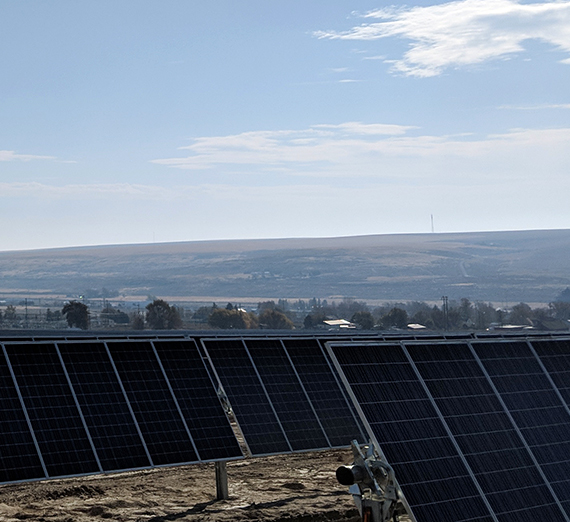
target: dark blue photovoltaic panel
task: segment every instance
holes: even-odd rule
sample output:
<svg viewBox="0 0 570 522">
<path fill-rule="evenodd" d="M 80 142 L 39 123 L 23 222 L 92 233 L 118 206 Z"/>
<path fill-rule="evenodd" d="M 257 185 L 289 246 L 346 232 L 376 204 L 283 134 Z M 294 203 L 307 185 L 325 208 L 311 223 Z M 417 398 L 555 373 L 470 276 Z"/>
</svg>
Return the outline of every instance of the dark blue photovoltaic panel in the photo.
<svg viewBox="0 0 570 522">
<path fill-rule="evenodd" d="M 58 347 L 83 414 L 103 469 L 106 471 L 147 467 L 151 465 L 131 413 L 104 345 L 104 343 L 59 343 Z"/>
<path fill-rule="evenodd" d="M 36 437 L 43 459 L 50 477 L 100 472 L 99 468 L 56 350 L 54 345 L 48 344 L 28 345 L 6 345 L 6 349 Z"/>
<path fill-rule="evenodd" d="M 389 463 L 393 466 L 397 478 L 418 522 L 455 522 L 473 520 L 488 522 L 492 520 L 491 513 L 421 383 L 401 347 L 395 345 L 367 346 L 355 344 L 345 346 L 333 346 L 332 350 Z"/>
<path fill-rule="evenodd" d="M 4 482 L 35 479 L 45 477 L 41 463 L 12 378 L 4 355 L 0 350 L 0 395 L 1 399 L 0 406 L 0 482 Z"/>
<path fill-rule="evenodd" d="M 247 340 L 246 345 L 268 393 L 275 410 L 293 450 L 317 449 L 331 447 L 301 385 L 279 340 Z"/>
<path fill-rule="evenodd" d="M 289 452 L 291 449 L 275 414 L 241 340 L 203 340 L 204 345 L 225 391 L 250 450 L 255 455 Z"/>
<path fill-rule="evenodd" d="M 541 518 L 541 513 L 549 520 L 561 522 L 565 519 L 550 490 L 541 476 L 525 444 L 502 405 L 476 359 L 466 344 L 448 345 L 417 345 L 407 346 L 408 350 L 467 462 L 494 512 L 501 521 L 517 522 L 521 520 L 521 511 L 530 519 Z"/>
<path fill-rule="evenodd" d="M 108 346 L 148 449 L 154 465 L 172 464 L 197 461 L 198 457 L 193 449 L 192 442 L 177 408 L 173 397 L 149 342 L 107 342 Z"/>
<path fill-rule="evenodd" d="M 240 457 L 242 453 L 228 419 L 225 414 L 213 384 L 208 374 L 194 341 L 154 341 L 154 345 L 167 375 L 187 424 L 201 459 L 222 459 Z"/>
<path fill-rule="evenodd" d="M 569 460 L 570 426 L 570 417 L 568 410 L 532 351 L 526 342 L 498 342 L 494 343 L 472 343 L 475 349 L 509 411 L 557 497 L 566 511 L 570 514 L 570 475 L 561 473 L 561 468 L 568 468 L 565 462 Z"/>
<path fill-rule="evenodd" d="M 348 446 L 353 439 L 362 442 L 367 440 L 364 430 L 359 429 L 359 424 L 343 392 L 316 339 L 285 339 L 283 342 L 297 372 L 332 446 L 339 447 Z"/>
</svg>

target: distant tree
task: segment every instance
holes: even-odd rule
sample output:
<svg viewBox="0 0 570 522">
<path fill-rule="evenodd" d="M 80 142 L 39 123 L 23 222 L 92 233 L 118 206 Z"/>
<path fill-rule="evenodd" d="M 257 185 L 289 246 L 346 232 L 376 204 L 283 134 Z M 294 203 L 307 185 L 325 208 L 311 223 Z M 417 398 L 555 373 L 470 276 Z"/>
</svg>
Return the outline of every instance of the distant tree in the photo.
<svg viewBox="0 0 570 522">
<path fill-rule="evenodd" d="M 311 329 L 323 326 L 323 322 L 327 317 L 322 312 L 316 311 L 311 314 L 309 314 L 304 318 L 303 324 L 305 329 Z"/>
<path fill-rule="evenodd" d="M 111 305 L 107 305 L 101 312 L 101 318 L 104 319 L 111 320 L 117 324 L 128 324 L 130 321 L 129 315 L 120 310 L 112 307 Z"/>
<path fill-rule="evenodd" d="M 207 323 L 209 318 L 211 314 L 217 307 L 214 302 L 213 306 L 204 306 L 200 307 L 196 310 L 192 316 L 192 321 L 200 323 Z"/>
<path fill-rule="evenodd" d="M 131 321 L 130 323 L 133 330 L 144 330 L 145 324 L 144 316 L 141 312 L 137 312 L 131 315 Z"/>
<path fill-rule="evenodd" d="M 253 314 L 249 314 L 243 310 L 237 309 L 232 310 L 216 308 L 212 312 L 208 320 L 208 324 L 213 328 L 228 329 L 248 329 L 257 327 L 257 319 Z"/>
<path fill-rule="evenodd" d="M 16 308 L 12 305 L 8 305 L 5 310 L 4 315 L 4 319 L 7 321 L 12 321 L 17 319 L 17 317 Z"/>
<path fill-rule="evenodd" d="M 176 307 L 171 306 L 165 301 L 161 299 L 155 299 L 154 301 L 146 306 L 146 321 L 151 329 L 175 329 L 180 327 L 182 323 L 180 315 Z"/>
<path fill-rule="evenodd" d="M 284 329 L 288 330 L 294 328 L 294 324 L 287 316 L 287 315 L 278 309 L 265 309 L 259 316 L 259 324 L 265 327 L 272 329 Z"/>
<path fill-rule="evenodd" d="M 513 306 L 510 314 L 508 319 L 511 324 L 522 325 L 528 325 L 533 323 L 531 321 L 533 314 L 531 307 L 527 304 L 522 302 Z"/>
<path fill-rule="evenodd" d="M 46 321 L 50 322 L 54 322 L 59 321 L 62 319 L 62 315 L 60 311 L 58 310 L 52 312 L 51 309 L 48 308 L 46 312 Z"/>
<path fill-rule="evenodd" d="M 557 301 L 550 304 L 551 312 L 554 318 L 558 320 L 570 320 L 570 302 L 561 301 Z"/>
<path fill-rule="evenodd" d="M 472 319 L 473 307 L 469 299 L 463 297 L 460 301 L 459 310 L 459 314 L 461 321 L 466 322 Z"/>
<path fill-rule="evenodd" d="M 89 326 L 89 308 L 84 303 L 77 301 L 71 301 L 66 303 L 62 309 L 61 313 L 66 319 L 69 327 L 77 327 L 84 330 L 87 330 Z"/>
<path fill-rule="evenodd" d="M 486 303 L 478 302 L 475 306 L 475 320 L 476 328 L 480 330 L 487 329 L 490 325 L 492 323 L 497 321 L 497 312 L 495 308 L 490 303 Z"/>
<path fill-rule="evenodd" d="M 386 328 L 394 327 L 399 328 L 406 328 L 408 323 L 408 315 L 406 311 L 401 308 L 393 307 L 382 319 L 382 325 Z"/>
<path fill-rule="evenodd" d="M 375 323 L 374 318 L 369 311 L 357 311 L 351 317 L 350 321 L 358 326 L 363 329 L 368 330 L 373 328 Z"/>
<path fill-rule="evenodd" d="M 258 302 L 257 308 L 257 312 L 258 314 L 262 314 L 265 310 L 274 310 L 277 308 L 275 302 L 273 301 L 265 301 L 263 302 Z"/>
</svg>

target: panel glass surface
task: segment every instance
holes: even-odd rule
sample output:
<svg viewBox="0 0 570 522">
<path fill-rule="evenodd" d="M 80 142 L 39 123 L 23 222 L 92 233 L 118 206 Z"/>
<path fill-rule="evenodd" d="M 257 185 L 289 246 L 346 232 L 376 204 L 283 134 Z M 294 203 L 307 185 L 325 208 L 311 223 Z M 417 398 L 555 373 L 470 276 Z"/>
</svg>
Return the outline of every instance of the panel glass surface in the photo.
<svg viewBox="0 0 570 522">
<path fill-rule="evenodd" d="M 455 447 L 430 399 L 400 346 L 393 345 L 365 346 L 355 344 L 344 347 L 332 347 L 334 353 L 366 418 L 388 461 L 393 467 L 398 481 L 419 522 L 492 521 L 491 513 L 486 505 L 461 457 Z"/>
<path fill-rule="evenodd" d="M 5 345 L 21 393 L 48 473 L 50 477 L 100 472 L 99 468 L 62 366 L 54 346 L 50 344 L 39 344 L 35 345 Z"/>
<path fill-rule="evenodd" d="M 211 379 L 208 374 L 194 341 L 154 341 L 154 345 L 167 375 L 187 424 L 201 459 L 223 459 L 243 456 L 228 419 L 223 409 Z"/>
<path fill-rule="evenodd" d="M 164 376 L 149 342 L 140 342 L 108 342 L 109 349 L 150 454 L 154 465 L 162 465 L 197 461 L 198 457 L 193 449 L 192 442 L 177 408 Z"/>
<path fill-rule="evenodd" d="M 512 342 L 474 343 L 474 347 L 490 376 L 552 488 L 564 507 L 566 512 L 570 514 L 570 469 L 569 465 L 570 455 L 570 417 L 566 404 L 562 401 L 540 363 L 525 342 Z"/>
<path fill-rule="evenodd" d="M 467 462 L 499 521 L 517 522 L 523 519 L 540 518 L 541 514 L 549 520 L 564 521 L 564 516 L 536 466 L 525 443 L 516 429 L 476 359 L 466 344 L 448 344 L 407 346 L 408 350 Z"/>
<path fill-rule="evenodd" d="M 58 343 L 59 349 L 102 466 L 105 471 L 146 467 L 151 465 L 118 380 L 103 343 Z"/>
<path fill-rule="evenodd" d="M 268 393 L 274 408 L 293 450 L 299 450 L 316 449 L 330 447 L 329 443 L 294 370 L 279 340 L 247 340 L 246 344 L 256 367 Z"/>
<path fill-rule="evenodd" d="M 36 479 L 46 477 L 43 469 L 12 378 L 3 353 L 0 349 L 0 482 Z"/>
<path fill-rule="evenodd" d="M 359 425 L 343 392 L 316 339 L 285 339 L 283 342 L 324 429 L 332 446 L 340 447 L 349 445 L 352 440 L 367 441 L 363 430 L 359 429 Z"/>
<path fill-rule="evenodd" d="M 287 452 L 291 450 L 252 363 L 241 340 L 205 340 L 204 345 L 225 391 L 250 450 L 255 455 Z"/>
</svg>

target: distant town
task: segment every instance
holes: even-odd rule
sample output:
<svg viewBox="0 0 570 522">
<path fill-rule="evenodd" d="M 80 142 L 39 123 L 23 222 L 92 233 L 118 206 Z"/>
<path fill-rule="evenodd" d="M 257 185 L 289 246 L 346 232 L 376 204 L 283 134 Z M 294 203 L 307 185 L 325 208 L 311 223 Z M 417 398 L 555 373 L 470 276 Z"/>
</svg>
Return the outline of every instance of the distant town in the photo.
<svg viewBox="0 0 570 522">
<path fill-rule="evenodd" d="M 124 302 L 119 299 L 79 296 L 65 300 L 0 300 L 0 330 L 60 330 L 69 328 L 100 331 L 223 329 L 250 330 L 263 329 L 280 330 L 303 329 L 421 330 L 444 331 L 509 329 L 562 330 L 570 330 L 570 288 L 565 288 L 554 301 L 545 306 L 534 307 L 522 302 L 507 308 L 498 307 L 486 302 L 472 302 L 467 298 L 453 300 L 444 295 L 438 304 L 416 301 L 388 303 L 381 306 L 370 306 L 366 302 L 350 299 L 337 301 L 317 298 L 291 300 L 285 299 L 262 301 L 254 305 L 221 302 L 192 307 L 174 303 L 152 296 L 142 302 Z"/>
</svg>

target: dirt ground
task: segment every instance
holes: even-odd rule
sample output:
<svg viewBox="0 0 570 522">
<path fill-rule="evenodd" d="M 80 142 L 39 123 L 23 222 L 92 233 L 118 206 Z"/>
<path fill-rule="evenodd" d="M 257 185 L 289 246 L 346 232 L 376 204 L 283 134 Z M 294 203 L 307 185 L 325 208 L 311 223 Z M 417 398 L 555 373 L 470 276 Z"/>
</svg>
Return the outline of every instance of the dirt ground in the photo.
<svg viewBox="0 0 570 522">
<path fill-rule="evenodd" d="M 335 473 L 338 465 L 352 463 L 350 450 L 329 450 L 327 451 L 246 459 L 227 463 L 230 500 L 216 501 L 214 464 L 204 464 L 107 475 L 6 485 L 0 486 L 0 522 L 15 522 L 24 520 L 43 522 L 84 522 L 104 519 L 121 522 L 163 522 L 170 521 L 213 522 L 357 522 L 359 518 L 348 489 L 336 482 Z"/>
</svg>

